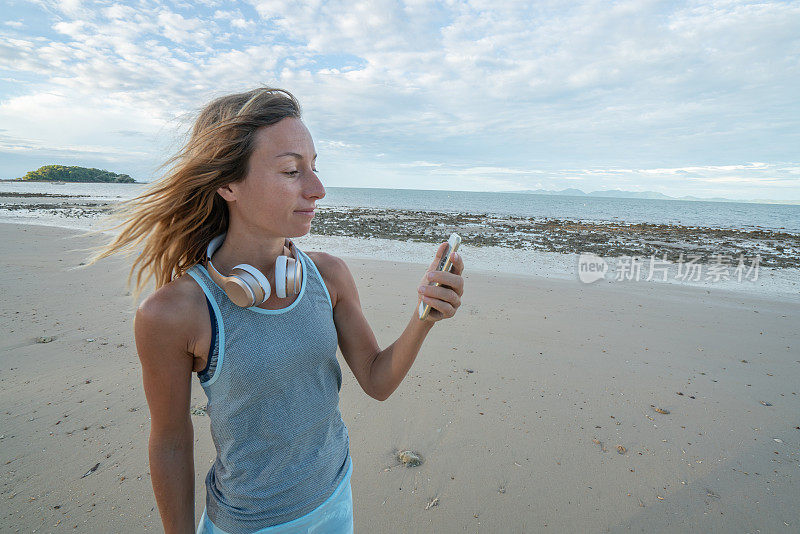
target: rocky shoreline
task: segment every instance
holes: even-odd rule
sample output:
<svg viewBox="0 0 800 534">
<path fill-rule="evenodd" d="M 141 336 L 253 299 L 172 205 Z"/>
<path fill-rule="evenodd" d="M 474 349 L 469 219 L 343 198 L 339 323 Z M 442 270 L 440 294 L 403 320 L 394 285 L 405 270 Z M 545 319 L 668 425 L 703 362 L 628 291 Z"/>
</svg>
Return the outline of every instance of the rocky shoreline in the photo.
<svg viewBox="0 0 800 534">
<path fill-rule="evenodd" d="M 719 258 L 752 258 L 760 254 L 762 266 L 783 268 L 800 267 L 800 235 L 768 230 L 751 231 L 670 225 L 593 222 L 564 219 L 549 219 L 403 210 L 355 208 L 319 209 L 313 223 L 312 232 L 316 234 L 367 237 L 435 243 L 445 239 L 452 232 L 457 232 L 471 246 L 491 246 L 572 254 L 591 253 L 606 257 L 627 256 L 657 257 L 676 262 L 681 258 L 696 257 L 696 263 L 718 263 Z"/>
<path fill-rule="evenodd" d="M 605 257 L 631 256 L 664 258 L 673 262 L 693 258 L 696 263 L 719 263 L 721 259 L 752 258 L 760 255 L 760 266 L 779 268 L 800 268 L 800 234 L 762 229 L 748 230 L 642 223 L 592 222 L 567 219 L 498 216 L 494 215 L 389 209 L 320 207 L 312 224 L 311 234 L 433 243 L 441 242 L 452 232 L 460 233 L 464 243 L 474 247 L 498 247 L 555 252 L 567 254 L 592 253 Z M 109 212 L 116 203 L 105 201 L 78 201 L 67 196 L 15 194 L 0 192 L 0 210 L 37 212 L 72 219 L 98 219 Z M 52 197 L 62 198 L 61 202 L 54 202 Z"/>
</svg>

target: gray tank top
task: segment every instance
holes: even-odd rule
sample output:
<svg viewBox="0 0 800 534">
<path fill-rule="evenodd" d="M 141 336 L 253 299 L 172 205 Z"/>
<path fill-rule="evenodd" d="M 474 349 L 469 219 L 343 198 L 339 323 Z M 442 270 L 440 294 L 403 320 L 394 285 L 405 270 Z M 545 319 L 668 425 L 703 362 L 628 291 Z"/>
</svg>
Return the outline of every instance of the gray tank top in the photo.
<svg viewBox="0 0 800 534">
<path fill-rule="evenodd" d="M 338 343 L 330 297 L 318 269 L 307 255 L 297 249 L 303 268 L 301 291 L 292 304 L 280 310 L 237 307 L 210 277 L 204 266 L 195 264 L 188 272 L 200 285 L 213 309 L 216 321 L 215 349 L 209 356 L 209 366 L 199 377 L 208 399 L 207 412 L 217 456 L 206 478 L 207 495 L 206 504 L 207 515 L 216 526 L 231 534 L 244 534 L 301 517 L 320 505 L 332 494 L 346 474 L 350 463 L 348 432 L 338 407 L 342 376 L 336 355 Z"/>
</svg>

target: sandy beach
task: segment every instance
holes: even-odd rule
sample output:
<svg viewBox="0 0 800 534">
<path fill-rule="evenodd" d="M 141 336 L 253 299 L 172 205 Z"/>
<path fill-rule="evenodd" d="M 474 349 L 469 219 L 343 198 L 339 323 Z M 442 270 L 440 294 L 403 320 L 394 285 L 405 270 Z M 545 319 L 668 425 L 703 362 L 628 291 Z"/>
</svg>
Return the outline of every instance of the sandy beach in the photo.
<svg viewBox="0 0 800 534">
<path fill-rule="evenodd" d="M 406 380 L 385 403 L 364 395 L 340 354 L 343 377 L 340 408 L 349 430 L 354 468 L 352 480 L 356 532 L 797 532 L 800 528 L 800 301 L 797 290 L 769 293 L 714 286 L 623 282 L 590 284 L 543 273 L 504 274 L 472 266 L 465 247 L 465 295 L 457 316 L 434 326 Z M 134 303 L 125 288 L 128 267 L 123 257 L 78 270 L 87 253 L 78 251 L 102 239 L 78 237 L 79 231 L 52 227 L 2 223 L 0 375 L 1 532 L 162 532 L 147 465 L 148 413 L 133 336 Z M 431 259 L 411 263 L 344 256 L 356 279 L 363 308 L 382 348 L 401 334 L 416 303 L 416 284 Z M 205 502 L 203 479 L 215 455 L 206 416 L 195 414 L 196 522 Z M 425 463 L 412 469 L 397 464 L 395 453 L 403 448 L 420 452 Z M 194 379 L 192 406 L 205 405 L 205 393 Z M 323 242 L 309 238 L 300 247 L 310 251 Z"/>
</svg>

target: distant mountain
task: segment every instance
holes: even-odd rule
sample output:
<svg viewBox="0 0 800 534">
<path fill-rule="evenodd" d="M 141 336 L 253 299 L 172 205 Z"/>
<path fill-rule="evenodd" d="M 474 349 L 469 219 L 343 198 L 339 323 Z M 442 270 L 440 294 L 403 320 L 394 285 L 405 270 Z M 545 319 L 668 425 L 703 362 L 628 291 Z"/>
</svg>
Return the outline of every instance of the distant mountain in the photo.
<svg viewBox="0 0 800 534">
<path fill-rule="evenodd" d="M 136 183 L 135 180 L 126 174 L 118 174 L 105 170 L 75 166 L 51 165 L 47 165 L 41 167 L 35 171 L 30 171 L 24 177 L 16 179 L 22 181 L 72 182 L 131 183 Z"/>
<path fill-rule="evenodd" d="M 745 200 L 736 200 L 719 197 L 707 198 L 703 198 L 691 196 L 673 197 L 659 192 L 647 191 L 601 190 L 586 193 L 579 189 L 573 188 L 568 188 L 561 190 L 547 190 L 543 189 L 511 191 L 517 193 L 544 195 L 554 195 L 588 197 L 619 198 L 629 198 L 671 200 L 698 201 L 729 202 L 792 204 L 800 204 L 800 200 L 775 200 L 767 199 Z"/>
</svg>

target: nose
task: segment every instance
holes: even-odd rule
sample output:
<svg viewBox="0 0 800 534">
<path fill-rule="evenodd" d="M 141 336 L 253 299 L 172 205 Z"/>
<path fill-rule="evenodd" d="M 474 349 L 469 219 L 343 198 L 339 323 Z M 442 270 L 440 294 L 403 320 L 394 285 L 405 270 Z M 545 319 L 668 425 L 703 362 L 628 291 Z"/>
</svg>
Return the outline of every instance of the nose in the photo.
<svg viewBox="0 0 800 534">
<path fill-rule="evenodd" d="M 312 171 L 310 173 L 310 178 L 306 194 L 308 197 L 320 199 L 325 197 L 326 193 L 325 189 L 316 172 Z"/>
</svg>

